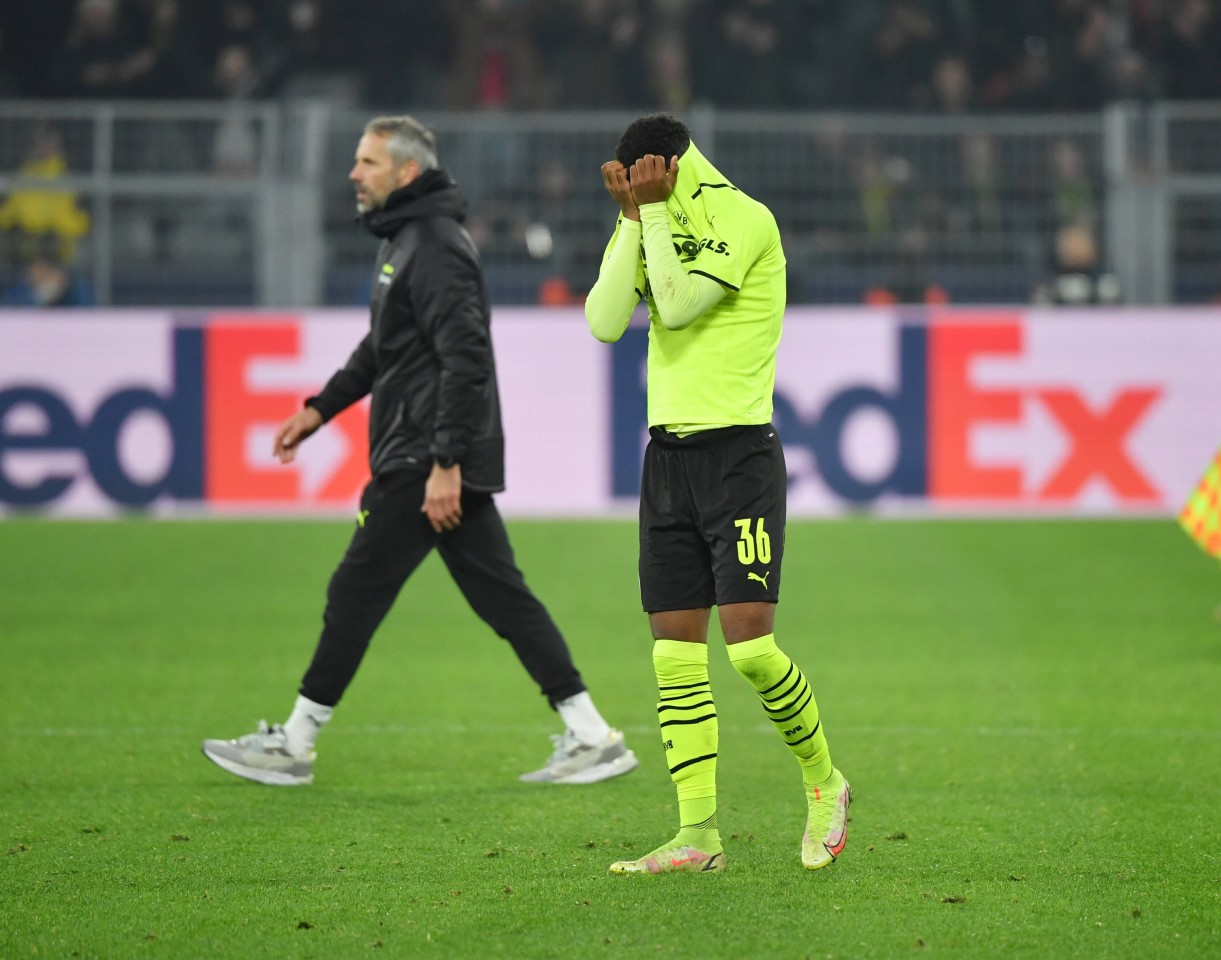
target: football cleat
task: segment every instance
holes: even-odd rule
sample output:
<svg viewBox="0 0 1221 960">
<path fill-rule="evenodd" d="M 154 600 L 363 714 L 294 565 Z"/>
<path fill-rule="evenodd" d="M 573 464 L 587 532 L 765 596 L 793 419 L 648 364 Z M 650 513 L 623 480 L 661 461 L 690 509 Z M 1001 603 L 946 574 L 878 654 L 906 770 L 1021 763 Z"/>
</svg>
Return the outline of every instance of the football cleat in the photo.
<svg viewBox="0 0 1221 960">
<path fill-rule="evenodd" d="M 567 784 L 590 784 L 625 774 L 639 766 L 635 754 L 626 746 L 623 734 L 613 728 L 604 741 L 596 745 L 588 745 L 577 739 L 571 730 L 552 736 L 554 751 L 542 768 L 521 775 L 520 780 L 528 782 Z"/>
<path fill-rule="evenodd" d="M 312 751 L 303 756 L 292 753 L 288 748 L 287 737 L 281 725 L 277 724 L 269 727 L 265 721 L 260 721 L 258 731 L 232 740 L 206 739 L 200 746 L 204 755 L 223 769 L 240 777 L 268 785 L 293 786 L 313 783 L 312 766 L 316 754 Z"/>
<path fill-rule="evenodd" d="M 609 872 L 617 874 L 640 873 L 656 874 L 674 872 L 723 872 L 726 868 L 726 856 L 723 851 L 707 852 L 688 845 L 675 845 L 658 849 L 637 860 L 615 862 L 609 867 Z"/>
<path fill-rule="evenodd" d="M 837 769 L 833 769 L 832 776 L 822 785 L 807 788 L 808 808 L 808 817 L 801 850 L 802 864 L 808 870 L 820 869 L 834 862 L 846 844 L 849 805 L 851 801 L 851 786 Z"/>
</svg>

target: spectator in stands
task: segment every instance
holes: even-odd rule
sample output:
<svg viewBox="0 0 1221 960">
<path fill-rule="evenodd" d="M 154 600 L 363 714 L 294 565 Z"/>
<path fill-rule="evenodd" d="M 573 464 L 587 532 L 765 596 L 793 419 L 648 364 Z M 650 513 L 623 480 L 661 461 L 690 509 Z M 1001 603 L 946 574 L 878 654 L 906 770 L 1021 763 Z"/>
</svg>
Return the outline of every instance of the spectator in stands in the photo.
<svg viewBox="0 0 1221 960">
<path fill-rule="evenodd" d="M 798 178 L 792 185 L 793 193 L 802 200 L 785 217 L 786 222 L 793 221 L 799 229 L 809 230 L 813 249 L 818 253 L 833 254 L 841 253 L 865 232 L 866 205 L 858 201 L 859 177 L 858 169 L 860 145 L 839 120 L 825 120 L 813 135 L 807 170 L 797 170 Z"/>
<path fill-rule="evenodd" d="M 250 49 L 267 93 L 284 92 L 286 80 L 303 71 L 351 74 L 369 100 L 402 100 L 463 109 L 620 108 L 646 101 L 678 103 L 705 100 L 716 106 L 927 108 L 961 111 L 968 77 L 979 106 L 1027 111 L 1094 109 L 1108 99 L 1160 92 L 1175 99 L 1221 97 L 1221 18 L 1216 0 L 1152 0 L 1122 5 L 1106 0 L 1042 0 L 1038 3 L 971 3 L 966 0 L 895 0 L 856 4 L 835 0 L 408 0 L 367 0 L 356 17 L 342 11 L 338 0 L 64 0 L 40 5 L 9 1 L 0 10 L 5 56 L 0 57 L 0 89 L 26 89 L 87 97 L 193 96 L 206 87 L 206 66 L 234 42 Z M 76 5 L 66 40 L 58 13 L 64 3 Z"/>
<path fill-rule="evenodd" d="M 0 206 L 0 231 L 8 235 L 9 245 L 16 248 L 20 259 L 28 259 L 33 253 L 33 246 L 49 236 L 58 244 L 58 256 L 66 263 L 73 259 L 77 243 L 87 234 L 90 222 L 88 214 L 81 209 L 73 192 L 58 186 L 54 183 L 65 175 L 67 167 L 61 134 L 52 126 L 43 124 L 36 127 L 25 159 L 17 173 L 18 185 Z"/>
<path fill-rule="evenodd" d="M 536 35 L 546 63 L 545 100 L 558 108 L 603 109 L 629 104 L 638 105 L 647 101 L 646 70 L 640 41 L 643 27 L 640 9 L 637 0 L 555 0 L 553 15 L 539 18 L 539 29 Z"/>
<path fill-rule="evenodd" d="M 664 29 L 653 36 L 646 49 L 648 84 L 645 100 L 666 111 L 683 112 L 692 104 L 693 95 L 689 56 L 685 40 L 678 30 Z"/>
<path fill-rule="evenodd" d="M 1119 100 L 1135 100 L 1146 99 L 1153 93 L 1151 73 L 1147 58 L 1138 51 L 1126 47 L 1116 51 L 1111 62 L 1110 86 L 1112 99 Z"/>
<path fill-rule="evenodd" d="M 288 16 L 290 31 L 290 55 L 295 67 L 310 64 L 324 65 L 337 51 L 328 48 L 327 28 L 336 26 L 324 21 L 324 5 L 322 0 L 290 0 L 288 7 Z"/>
<path fill-rule="evenodd" d="M 526 235 L 533 221 L 528 212 L 519 205 L 503 197 L 488 195 L 481 206 L 469 213 L 466 226 L 481 254 L 502 261 L 520 261 L 527 257 Z"/>
<path fill-rule="evenodd" d="M 93 306 L 94 300 L 91 285 L 83 278 L 75 275 L 67 264 L 61 259 L 57 243 L 51 242 L 42 245 L 25 265 L 19 280 L 0 295 L 0 303 L 6 306 L 60 308 Z"/>
<path fill-rule="evenodd" d="M 56 92 L 69 97 L 108 98 L 133 96 L 149 92 L 144 84 L 157 62 L 150 43 L 150 25 L 145 12 L 129 0 L 78 0 L 65 43 L 54 57 L 52 71 Z"/>
<path fill-rule="evenodd" d="M 225 97 L 227 107 L 219 117 L 210 142 L 211 173 L 220 179 L 249 180 L 258 176 L 261 170 L 264 145 L 260 137 L 261 126 L 250 110 L 250 100 L 260 92 L 262 79 L 252 50 L 243 43 L 226 44 L 218 53 L 213 80 L 214 90 Z M 191 217 L 177 226 L 177 239 L 219 258 L 238 260 L 250 255 L 253 230 L 251 224 L 253 212 L 247 199 L 240 195 L 211 195 L 194 206 Z"/>
<path fill-rule="evenodd" d="M 398 102 L 439 108 L 447 102 L 451 66 L 455 58 L 453 24 L 442 3 L 436 1 L 421 3 L 417 0 L 382 0 L 381 15 L 355 17 L 353 41 L 361 57 L 357 64 L 364 101 L 370 103 Z M 396 29 L 387 24 L 402 25 Z"/>
<path fill-rule="evenodd" d="M 927 86 L 943 40 L 941 23 L 928 4 L 915 0 L 889 0 L 868 51 L 862 51 L 870 64 L 871 105 L 895 108 L 928 104 Z"/>
<path fill-rule="evenodd" d="M 1099 217 L 1093 185 L 1086 166 L 1085 154 L 1080 144 L 1072 139 L 1060 138 L 1052 143 L 1049 157 L 1051 189 L 1051 197 L 1055 222 L 1062 225 L 1081 224 L 1090 229 Z"/>
<path fill-rule="evenodd" d="M 932 281 L 930 260 L 931 248 L 931 237 L 923 227 L 913 226 L 903 230 L 897 237 L 898 255 L 890 269 L 885 285 L 867 288 L 862 298 L 864 303 L 875 306 L 898 304 L 943 304 L 948 302 L 948 295 L 944 289 Z"/>
<path fill-rule="evenodd" d="M 259 157 L 258 133 L 254 120 L 240 108 L 229 112 L 218 125 L 213 146 L 213 170 L 220 175 L 239 178 L 253 176 L 258 171 Z M 258 92 L 261 79 L 251 49 L 237 42 L 224 47 L 218 54 L 214 76 L 214 88 L 229 102 L 238 107 Z"/>
<path fill-rule="evenodd" d="M 854 174 L 863 215 L 865 232 L 875 236 L 888 234 L 904 225 L 909 225 L 913 218 L 906 215 L 912 204 L 913 166 L 907 158 L 896 153 L 886 155 L 878 144 L 868 143 L 863 145 L 855 159 Z"/>
<path fill-rule="evenodd" d="M 1040 36 L 1032 35 L 1025 38 L 1019 55 L 1015 64 L 1008 68 L 994 71 L 988 86 L 988 94 L 984 101 L 984 106 L 1005 108 L 1017 111 L 1031 111 L 1048 110 L 1054 108 L 1054 93 L 1052 85 L 1052 65 L 1046 40 Z"/>
<path fill-rule="evenodd" d="M 258 96 L 275 93 L 289 68 L 287 45 L 288 24 L 281 5 L 263 3 L 256 0 L 221 0 L 206 5 L 207 16 L 201 27 L 201 38 L 212 55 L 213 63 L 228 48 L 235 45 L 244 47 L 252 61 L 258 78 Z M 222 87 L 220 96 L 229 95 Z"/>
<path fill-rule="evenodd" d="M 1112 15 L 1100 0 L 1057 0 L 1058 24 L 1051 37 L 1054 68 L 1055 106 L 1060 109 L 1075 110 L 1091 110 L 1099 108 L 1105 101 L 1108 90 L 1111 53 Z"/>
<path fill-rule="evenodd" d="M 553 268 L 565 272 L 571 268 L 573 253 L 571 246 L 575 218 L 573 204 L 575 178 L 571 170 L 560 156 L 542 161 L 537 172 L 537 195 L 524 236 L 529 254 L 536 260 L 547 260 Z M 554 236 L 562 239 L 557 245 L 551 241 Z M 531 233 L 538 239 L 535 243 L 530 242 Z"/>
<path fill-rule="evenodd" d="M 689 23 L 697 56 L 694 61 L 696 90 L 721 107 L 781 107 L 789 101 L 788 80 L 783 48 L 787 20 L 785 6 L 791 6 L 791 0 L 706 0 L 691 17 Z"/>
<path fill-rule="evenodd" d="M 444 0 L 444 9 L 450 19 L 454 37 L 454 58 L 451 70 L 450 106 L 459 109 L 529 109 L 541 105 L 540 77 L 538 67 L 540 60 L 533 33 L 536 7 L 527 0 Z"/>
<path fill-rule="evenodd" d="M 1095 239 L 1089 227 L 1079 223 L 1061 226 L 1055 237 L 1052 267 L 1048 278 L 1037 286 L 1032 294 L 1032 301 L 1039 304 L 1071 305 L 1114 304 L 1121 300 L 1120 285 L 1115 275 L 1103 269 Z"/>
<path fill-rule="evenodd" d="M 1117 39 L 1125 33 L 1123 21 L 1104 0 L 1056 0 L 1048 5 L 994 5 L 986 15 L 992 27 L 1000 29 L 1010 37 L 1022 37 L 1020 54 L 1010 61 L 1009 56 L 999 56 L 1000 68 L 994 68 L 988 82 L 984 103 L 1020 111 L 1071 111 L 1096 109 L 1118 90 L 1129 90 L 1136 77 L 1127 48 Z M 997 56 L 996 37 L 990 37 L 993 55 Z"/>
<path fill-rule="evenodd" d="M 154 66 L 147 83 L 148 96 L 171 99 L 192 99 L 209 95 L 206 56 L 201 40 L 199 6 L 180 0 L 141 0 L 148 11 L 150 26 L 150 47 L 154 54 Z"/>
<path fill-rule="evenodd" d="M 953 208 L 948 215 L 950 229 L 956 233 L 967 232 L 974 234 L 999 235 L 1003 227 L 999 149 L 996 138 L 976 131 L 962 138 L 960 149 L 961 172 L 959 179 L 963 201 L 961 205 Z"/>
<path fill-rule="evenodd" d="M 959 114 L 969 111 L 974 105 L 973 80 L 970 67 L 965 57 L 958 53 L 946 53 L 934 64 L 931 80 L 931 97 L 933 109 L 941 113 Z"/>
<path fill-rule="evenodd" d="M 1216 5 L 1204 0 L 1178 0 L 1171 9 L 1162 52 L 1164 79 L 1163 89 L 1166 96 L 1173 99 L 1211 99 L 1221 97 L 1221 25 L 1218 21 Z"/>
<path fill-rule="evenodd" d="M 858 79 L 852 69 L 851 57 L 858 54 L 852 47 L 852 35 L 847 25 L 867 6 L 862 4 L 845 4 L 823 0 L 783 0 L 781 7 L 785 16 L 782 32 L 780 52 L 790 106 L 809 109 L 829 105 L 848 105 L 851 100 L 849 93 L 861 91 Z"/>
<path fill-rule="evenodd" d="M 354 48 L 351 32 L 346 25 L 351 20 L 344 9 L 327 0 L 288 0 L 288 61 L 293 72 L 310 71 L 329 71 L 354 65 L 359 54 Z"/>
</svg>

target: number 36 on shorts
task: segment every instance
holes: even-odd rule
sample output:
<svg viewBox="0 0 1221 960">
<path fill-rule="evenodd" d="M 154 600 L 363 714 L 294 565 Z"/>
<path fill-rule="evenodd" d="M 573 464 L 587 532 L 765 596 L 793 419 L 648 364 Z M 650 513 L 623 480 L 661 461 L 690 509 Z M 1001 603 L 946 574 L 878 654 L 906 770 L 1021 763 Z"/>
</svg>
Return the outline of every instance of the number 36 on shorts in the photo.
<svg viewBox="0 0 1221 960">
<path fill-rule="evenodd" d="M 737 551 L 739 562 L 744 565 L 750 565 L 755 563 L 768 564 L 771 560 L 771 543 L 769 534 L 764 530 L 764 517 L 735 520 L 734 523 L 739 532 L 739 539 L 737 543 Z M 754 527 L 753 534 L 751 530 L 752 523 Z"/>
</svg>

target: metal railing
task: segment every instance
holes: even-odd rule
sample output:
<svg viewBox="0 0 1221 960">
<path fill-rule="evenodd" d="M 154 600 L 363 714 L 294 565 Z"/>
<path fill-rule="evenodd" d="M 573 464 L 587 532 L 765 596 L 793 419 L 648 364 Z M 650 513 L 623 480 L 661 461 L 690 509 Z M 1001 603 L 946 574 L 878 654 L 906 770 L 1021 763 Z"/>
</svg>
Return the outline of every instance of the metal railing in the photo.
<svg viewBox="0 0 1221 960">
<path fill-rule="evenodd" d="M 0 102 L 0 170 L 0 197 L 28 194 L 66 194 L 74 199 L 89 219 L 89 231 L 73 246 L 78 268 L 89 276 L 100 304 L 311 304 L 320 298 L 321 236 L 318 165 L 289 162 L 289 151 L 306 158 L 320 155 L 322 109 L 299 107 L 289 110 L 273 103 L 157 102 L 37 102 Z M 21 172 L 31 155 L 57 148 L 67 163 L 67 172 L 50 180 Z M 8 230 L 8 267 L 21 257 L 19 229 Z"/>
<path fill-rule="evenodd" d="M 1097 240 L 1102 266 L 1118 274 L 1124 299 L 1140 303 L 1208 300 L 1221 291 L 1221 104 L 1114 105 L 1104 113 L 1061 116 L 957 116 L 693 111 L 687 118 L 697 143 L 734 183 L 772 207 L 785 237 L 792 302 L 856 302 L 880 292 L 902 301 L 942 295 L 956 302 L 1024 302 L 1050 269 L 1056 234 L 1067 225 L 1083 225 Z M 88 233 L 75 245 L 76 268 L 90 277 L 100 304 L 295 306 L 360 302 L 366 294 L 373 241 L 353 226 L 352 192 L 345 176 L 367 115 L 342 104 L 321 103 L 0 102 L 0 199 L 31 189 L 64 193 L 90 217 Z M 536 302 L 545 290 L 579 296 L 593 281 L 615 214 L 598 172 L 632 115 L 623 113 L 422 114 L 437 134 L 441 160 L 470 196 L 470 228 L 480 247 L 496 302 Z M 38 136 L 51 129 L 68 168 L 51 182 L 35 182 L 18 174 Z M 17 268 L 10 241 L 7 274 Z"/>
</svg>

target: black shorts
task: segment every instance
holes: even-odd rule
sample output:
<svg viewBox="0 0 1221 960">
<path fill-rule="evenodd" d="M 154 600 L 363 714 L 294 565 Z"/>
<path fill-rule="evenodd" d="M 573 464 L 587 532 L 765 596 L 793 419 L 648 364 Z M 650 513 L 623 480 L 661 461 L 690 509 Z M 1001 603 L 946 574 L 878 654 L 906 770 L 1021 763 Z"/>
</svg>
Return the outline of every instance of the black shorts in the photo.
<svg viewBox="0 0 1221 960">
<path fill-rule="evenodd" d="M 639 574 L 642 604 L 646 613 L 691 609 L 751 601 L 778 602 L 786 516 L 787 477 L 781 441 L 772 424 L 706 430 L 682 438 L 658 428 L 650 428 L 651 439 L 645 451 L 641 493 Z"/>
</svg>

